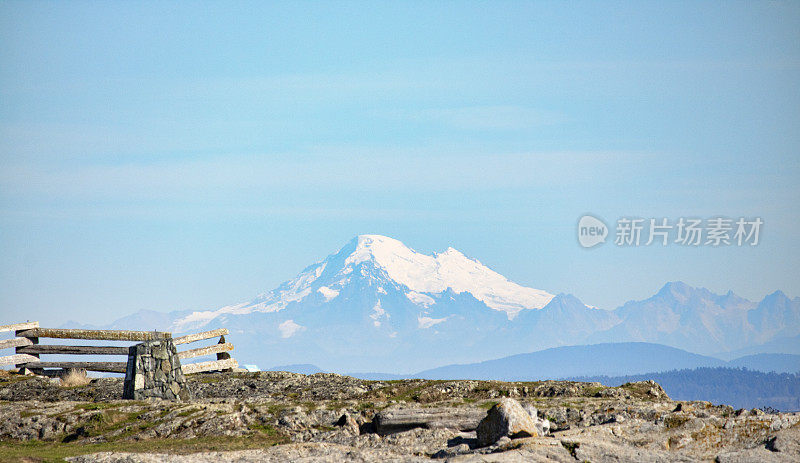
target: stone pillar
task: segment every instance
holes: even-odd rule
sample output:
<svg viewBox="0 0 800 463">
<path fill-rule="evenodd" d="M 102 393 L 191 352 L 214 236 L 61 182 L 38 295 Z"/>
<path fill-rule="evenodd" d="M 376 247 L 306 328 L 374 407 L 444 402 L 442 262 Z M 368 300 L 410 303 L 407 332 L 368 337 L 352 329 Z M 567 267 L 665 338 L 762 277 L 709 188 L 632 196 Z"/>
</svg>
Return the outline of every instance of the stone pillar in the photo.
<svg viewBox="0 0 800 463">
<path fill-rule="evenodd" d="M 169 400 L 190 400 L 192 396 L 181 369 L 181 365 L 175 345 L 171 339 L 160 339 L 162 340 L 147 341 L 130 347 L 124 384 L 123 398 L 138 400 L 149 398 L 159 398 Z"/>
</svg>

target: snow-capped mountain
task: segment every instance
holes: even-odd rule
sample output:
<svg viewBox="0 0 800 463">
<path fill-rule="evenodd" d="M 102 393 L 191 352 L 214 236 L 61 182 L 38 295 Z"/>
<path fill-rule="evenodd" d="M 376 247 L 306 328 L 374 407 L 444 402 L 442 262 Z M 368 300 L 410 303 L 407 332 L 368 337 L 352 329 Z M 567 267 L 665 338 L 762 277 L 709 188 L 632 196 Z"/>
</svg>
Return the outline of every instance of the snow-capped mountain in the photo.
<svg viewBox="0 0 800 463">
<path fill-rule="evenodd" d="M 488 356 L 509 354 L 511 346 L 491 341 L 523 313 L 542 310 L 554 296 L 545 291 L 521 286 L 452 248 L 430 255 L 417 252 L 395 239 L 378 235 L 361 235 L 348 242 L 340 251 L 305 269 L 296 277 L 250 301 L 209 311 L 198 311 L 176 317 L 169 328 L 176 333 L 194 331 L 221 326 L 228 327 L 234 335 L 257 352 L 269 352 L 267 361 L 262 354 L 244 360 L 264 365 L 297 362 L 310 362 L 333 367 L 357 369 L 386 367 L 386 362 L 394 362 L 398 369 L 424 368 L 438 363 L 432 354 L 437 353 L 450 359 L 467 361 L 480 354 Z M 515 343 L 516 348 L 533 349 L 535 345 L 524 341 Z"/>
<path fill-rule="evenodd" d="M 419 327 L 427 328 L 444 320 L 427 317 L 429 309 L 444 292 L 467 293 L 491 309 L 505 313 L 510 320 L 522 311 L 543 308 L 554 296 L 541 290 L 521 286 L 512 282 L 473 259 L 452 248 L 430 255 L 418 253 L 397 240 L 382 235 L 362 235 L 355 238 L 337 253 L 305 269 L 295 278 L 249 302 L 225 307 L 212 311 L 195 312 L 176 321 L 173 329 L 180 331 L 199 328 L 224 315 L 239 315 L 259 312 L 263 313 L 278 312 L 298 302 L 330 302 L 338 297 L 343 289 L 358 280 L 375 287 L 378 294 L 385 293 L 390 286 L 402 291 L 407 299 L 419 308 Z M 375 308 L 374 326 L 379 326 L 381 317 L 387 316 L 378 297 Z"/>
<path fill-rule="evenodd" d="M 613 311 L 589 307 L 570 294 L 553 295 L 545 291 L 521 286 L 454 249 L 428 255 L 414 251 L 397 240 L 380 235 L 360 235 L 329 257 L 304 269 L 297 277 L 250 301 L 207 311 L 160 313 L 144 311 L 122 318 L 107 328 L 168 330 L 178 334 L 222 327 L 229 328 L 239 362 L 264 366 L 312 363 L 332 371 L 417 371 L 453 363 L 469 363 L 554 347 L 594 343 L 639 341 L 658 343 L 702 354 L 714 354 L 761 345 L 800 334 L 800 298 L 791 299 L 777 291 L 757 304 L 732 294 L 719 295 L 678 282 L 666 284 L 657 294 L 643 301 L 632 301 Z"/>
</svg>

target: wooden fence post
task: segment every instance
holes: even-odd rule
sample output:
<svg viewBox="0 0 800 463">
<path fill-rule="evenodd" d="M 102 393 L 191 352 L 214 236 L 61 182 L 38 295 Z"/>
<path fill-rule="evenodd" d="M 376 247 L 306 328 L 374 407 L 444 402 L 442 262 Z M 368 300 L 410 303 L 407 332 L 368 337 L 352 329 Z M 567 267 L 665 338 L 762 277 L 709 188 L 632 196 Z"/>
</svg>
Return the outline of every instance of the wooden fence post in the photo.
<svg viewBox="0 0 800 463">
<path fill-rule="evenodd" d="M 231 355 L 227 352 L 220 352 L 216 354 L 217 361 L 218 360 L 226 360 L 231 358 Z M 221 335 L 218 344 L 225 344 L 226 342 L 224 335 Z M 230 369 L 224 369 L 223 372 L 231 372 L 234 370 Z"/>
</svg>

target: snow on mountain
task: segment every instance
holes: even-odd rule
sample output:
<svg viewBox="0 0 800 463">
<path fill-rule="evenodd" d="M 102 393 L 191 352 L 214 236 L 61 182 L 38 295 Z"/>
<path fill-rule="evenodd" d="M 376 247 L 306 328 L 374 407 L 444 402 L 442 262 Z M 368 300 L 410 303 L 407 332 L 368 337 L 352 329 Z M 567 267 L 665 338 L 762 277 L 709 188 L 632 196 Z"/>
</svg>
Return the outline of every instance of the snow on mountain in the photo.
<svg viewBox="0 0 800 463">
<path fill-rule="evenodd" d="M 385 284 L 402 286 L 408 300 L 421 308 L 426 309 L 436 303 L 434 297 L 448 290 L 458 293 L 468 293 L 492 309 L 505 313 L 510 320 L 524 310 L 541 309 L 555 296 L 542 290 L 525 287 L 512 282 L 473 259 L 452 248 L 430 255 L 417 252 L 395 239 L 379 235 L 359 235 L 337 253 L 303 270 L 295 279 L 285 282 L 276 289 L 261 295 L 249 302 L 223 307 L 217 310 L 195 312 L 176 321 L 171 329 L 178 332 L 200 328 L 222 316 L 248 314 L 258 312 L 266 313 L 282 311 L 290 304 L 313 298 L 317 292 L 328 302 L 338 297 L 342 288 L 351 283 L 354 272 Z M 421 316 L 418 326 L 428 328 L 444 320 Z M 379 302 L 373 323 L 380 327 L 382 314 Z M 377 292 L 386 294 L 386 288 L 379 286 Z"/>
<path fill-rule="evenodd" d="M 667 283 L 657 294 L 645 300 L 629 302 L 613 311 L 589 307 L 570 294 L 552 295 L 544 291 L 520 286 L 454 249 L 428 255 L 414 251 L 397 240 L 380 235 L 360 235 L 329 257 L 304 269 L 297 277 L 250 301 L 213 310 L 164 314 L 143 311 L 116 321 L 112 328 L 169 330 L 176 334 L 222 327 L 228 328 L 240 363 L 264 364 L 314 363 L 332 371 L 420 371 L 448 363 L 468 363 L 559 346 L 631 341 L 656 343 L 707 354 L 746 348 L 779 338 L 791 341 L 800 333 L 800 298 L 790 299 L 781 292 L 773 293 L 757 304 L 730 293 L 720 295 L 679 282 Z"/>
<path fill-rule="evenodd" d="M 468 258 L 452 247 L 443 252 L 430 255 L 419 253 L 409 248 L 399 241 L 388 237 L 377 235 L 362 235 L 357 238 L 357 248 L 345 261 L 345 265 L 351 265 L 366 261 L 372 261 L 385 270 L 389 277 L 396 282 L 404 285 L 415 293 L 440 293 L 449 288 L 458 293 L 468 292 L 492 309 L 504 311 L 511 320 L 522 310 L 543 308 L 554 296 L 542 290 L 524 287 L 512 282 L 473 259 Z"/>
<path fill-rule="evenodd" d="M 325 286 L 321 286 L 317 291 L 325 297 L 325 301 L 328 302 L 334 298 L 338 296 L 339 293 L 340 292 L 329 288 Z"/>
</svg>

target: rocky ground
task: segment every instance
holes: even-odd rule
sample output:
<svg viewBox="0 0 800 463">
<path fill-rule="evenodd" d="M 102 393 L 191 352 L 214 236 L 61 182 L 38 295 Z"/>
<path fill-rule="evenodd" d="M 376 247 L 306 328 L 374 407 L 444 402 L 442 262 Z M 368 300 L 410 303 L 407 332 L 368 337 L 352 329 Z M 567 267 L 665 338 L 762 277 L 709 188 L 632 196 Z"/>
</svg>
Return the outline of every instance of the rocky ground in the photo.
<svg viewBox="0 0 800 463">
<path fill-rule="evenodd" d="M 705 402 L 673 402 L 655 382 L 641 382 L 610 389 L 597 383 L 554 381 L 515 383 L 476 381 L 368 381 L 331 374 L 303 375 L 283 372 L 198 374 L 188 379 L 196 399 L 186 403 L 159 401 L 122 401 L 122 379 L 97 379 L 82 387 L 62 387 L 57 379 L 0 375 L 0 460 L 57 461 L 63 457 L 76 462 L 136 462 L 375 461 L 513 462 L 518 461 L 596 462 L 613 461 L 800 461 L 800 414 L 766 413 L 760 410 L 738 410 Z M 476 430 L 490 408 L 509 397 L 548 422 L 550 430 L 506 436 L 482 446 Z"/>
</svg>

